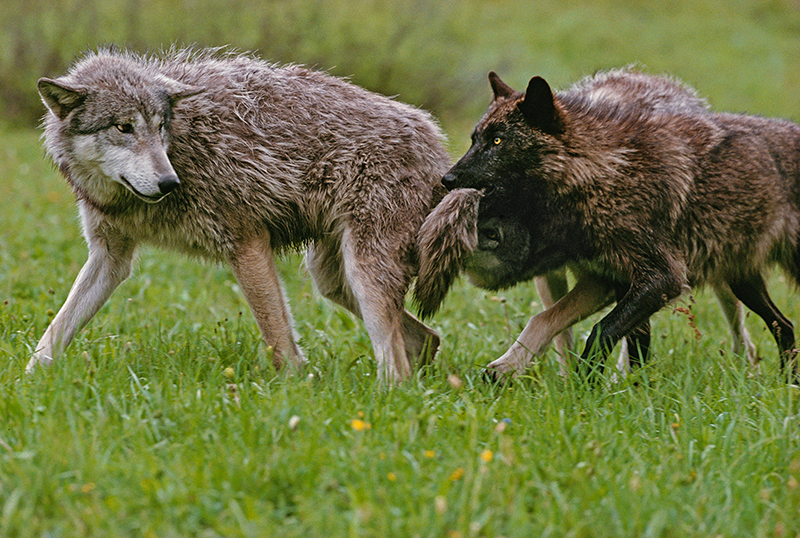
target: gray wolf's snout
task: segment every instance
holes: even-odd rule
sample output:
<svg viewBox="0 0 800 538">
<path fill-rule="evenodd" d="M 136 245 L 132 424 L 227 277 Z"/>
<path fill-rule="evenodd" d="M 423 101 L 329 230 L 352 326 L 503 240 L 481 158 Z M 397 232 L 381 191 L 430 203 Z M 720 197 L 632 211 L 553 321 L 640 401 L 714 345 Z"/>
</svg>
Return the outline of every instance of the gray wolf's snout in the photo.
<svg viewBox="0 0 800 538">
<path fill-rule="evenodd" d="M 173 173 L 169 173 L 163 175 L 159 178 L 158 187 L 161 193 L 165 195 L 170 193 L 178 186 L 180 182 L 177 176 Z"/>
</svg>

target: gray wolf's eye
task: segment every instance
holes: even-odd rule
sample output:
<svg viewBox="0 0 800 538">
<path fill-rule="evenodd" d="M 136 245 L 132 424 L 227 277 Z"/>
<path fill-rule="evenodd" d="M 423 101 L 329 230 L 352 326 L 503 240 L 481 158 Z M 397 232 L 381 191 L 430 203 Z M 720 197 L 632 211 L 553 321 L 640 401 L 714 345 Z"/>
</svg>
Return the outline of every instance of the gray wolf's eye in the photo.
<svg viewBox="0 0 800 538">
<path fill-rule="evenodd" d="M 494 145 L 498 145 L 501 144 L 502 140 L 502 138 L 498 136 L 493 139 L 493 143 Z"/>
<path fill-rule="evenodd" d="M 118 131 L 124 134 L 131 134 L 135 131 L 134 130 L 133 124 L 129 123 L 122 123 L 120 124 L 115 125 L 115 126 Z"/>
</svg>

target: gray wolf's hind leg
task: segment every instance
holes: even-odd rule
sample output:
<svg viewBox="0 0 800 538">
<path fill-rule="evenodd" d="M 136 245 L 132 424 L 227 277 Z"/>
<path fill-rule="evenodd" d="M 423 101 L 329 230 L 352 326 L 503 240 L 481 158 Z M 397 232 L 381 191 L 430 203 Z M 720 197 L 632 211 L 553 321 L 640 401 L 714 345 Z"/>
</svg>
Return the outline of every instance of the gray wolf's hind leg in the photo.
<svg viewBox="0 0 800 538">
<path fill-rule="evenodd" d="M 340 241 L 332 239 L 315 242 L 306 252 L 306 264 L 321 295 L 346 308 L 363 320 L 373 346 L 380 377 L 388 381 L 401 380 L 411 375 L 412 367 L 410 361 L 430 361 L 440 344 L 438 335 L 406 311 L 403 306 L 405 292 L 408 286 L 402 275 L 402 267 L 394 267 L 391 260 L 377 255 L 366 257 L 358 255 L 356 246 L 348 229 Z"/>
<path fill-rule="evenodd" d="M 407 358 L 413 362 L 412 369 L 416 370 L 424 366 L 431 364 L 440 346 L 440 338 L 436 332 L 424 324 L 406 310 L 404 309 L 402 313 L 403 319 L 403 328 L 404 342 Z"/>
<path fill-rule="evenodd" d="M 239 284 L 255 318 L 265 344 L 272 348 L 272 359 L 276 368 L 280 368 L 287 359 L 293 366 L 300 366 L 305 363 L 305 359 L 293 336 L 292 317 L 283 295 L 281 282 L 276 270 L 269 235 L 265 233 L 241 242 L 230 262 L 232 270 Z"/>
</svg>

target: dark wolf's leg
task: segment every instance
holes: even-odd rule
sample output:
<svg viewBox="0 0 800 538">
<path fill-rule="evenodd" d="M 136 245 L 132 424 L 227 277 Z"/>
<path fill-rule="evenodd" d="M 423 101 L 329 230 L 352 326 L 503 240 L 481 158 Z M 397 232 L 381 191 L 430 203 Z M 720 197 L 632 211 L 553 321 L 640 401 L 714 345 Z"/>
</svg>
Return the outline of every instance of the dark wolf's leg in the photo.
<svg viewBox="0 0 800 538">
<path fill-rule="evenodd" d="M 780 363 L 783 370 L 791 369 L 796 377 L 796 353 L 794 349 L 795 339 L 792 323 L 779 311 L 770 298 L 762 276 L 759 274 L 748 278 L 729 283 L 733 294 L 749 308 L 763 319 L 773 334 L 780 352 Z"/>
<path fill-rule="evenodd" d="M 651 327 L 648 319 L 641 325 L 626 335 L 628 350 L 628 357 L 630 369 L 642 367 L 649 357 L 651 338 Z"/>
<path fill-rule="evenodd" d="M 652 315 L 681 293 L 683 282 L 677 277 L 663 271 L 648 274 L 646 278 L 632 283 L 629 290 L 610 313 L 594 326 L 583 351 L 578 369 L 580 375 L 595 382 L 604 369 L 605 359 L 619 340 L 645 324 Z"/>
<path fill-rule="evenodd" d="M 130 274 L 135 244 L 126 238 L 118 237 L 106 237 L 98 238 L 89 233 L 89 256 L 72 286 L 65 302 L 45 332 L 26 368 L 26 372 L 31 372 L 38 364 L 47 365 L 64 350 L 79 330 L 84 327 L 108 299 L 112 293 Z"/>
<path fill-rule="evenodd" d="M 533 356 L 541 354 L 554 337 L 577 322 L 596 312 L 610 303 L 613 298 L 612 290 L 608 283 L 590 275 L 581 275 L 572 290 L 551 307 L 531 318 L 522 332 L 506 353 L 486 367 L 492 372 L 501 375 L 511 375 L 522 372 L 529 366 Z"/>
<path fill-rule="evenodd" d="M 549 309 L 560 299 L 568 293 L 568 286 L 565 269 L 561 269 L 547 274 L 541 277 L 535 277 L 534 282 L 539 296 L 545 309 Z M 574 344 L 573 333 L 570 327 L 555 336 L 553 341 L 558 357 L 560 374 L 565 377 L 570 368 L 571 358 L 570 353 L 572 352 Z"/>
<path fill-rule="evenodd" d="M 229 263 L 255 318 L 265 344 L 272 347 L 272 359 L 276 368 L 280 368 L 286 360 L 297 367 L 305 363 L 305 359 L 300 349 L 294 341 L 291 315 L 283 295 L 281 282 L 275 267 L 269 234 L 256 236 L 237 245 L 236 251 Z"/>
<path fill-rule="evenodd" d="M 621 353 L 617 366 L 620 371 L 627 373 L 633 368 L 641 367 L 646 361 L 648 357 L 651 339 L 651 331 L 649 319 L 633 330 L 624 337 L 625 348 Z M 618 284 L 615 288 L 616 298 L 617 302 L 621 301 L 623 297 L 627 294 L 630 288 L 630 284 Z"/>
<path fill-rule="evenodd" d="M 715 293 L 729 325 L 733 341 L 732 345 L 734 354 L 746 357 L 749 363 L 753 368 L 757 367 L 760 360 L 755 344 L 753 343 L 745 324 L 746 316 L 743 303 L 737 299 L 727 284 L 719 284 L 714 286 Z"/>
</svg>

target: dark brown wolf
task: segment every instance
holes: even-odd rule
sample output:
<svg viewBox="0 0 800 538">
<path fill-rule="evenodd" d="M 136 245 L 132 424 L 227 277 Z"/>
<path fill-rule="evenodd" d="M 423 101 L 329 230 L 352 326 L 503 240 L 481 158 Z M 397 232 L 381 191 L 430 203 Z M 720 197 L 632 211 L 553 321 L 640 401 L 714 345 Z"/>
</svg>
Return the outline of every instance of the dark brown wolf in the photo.
<svg viewBox="0 0 800 538">
<path fill-rule="evenodd" d="M 478 220 L 481 193 L 474 189 L 455 189 L 450 192 L 426 219 L 420 231 L 420 249 L 421 265 L 417 288 L 427 289 L 423 296 L 435 300 L 434 305 L 438 306 L 457 275 L 463 271 L 474 285 L 487 289 L 496 290 L 530 278 L 531 233 L 514 214 Z M 621 289 L 612 289 L 608 280 L 584 270 L 573 288 L 568 292 L 564 269 L 533 278 L 545 311 L 531 318 L 522 333 L 507 352 L 487 367 L 494 376 L 514 375 L 523 372 L 534 356 L 541 355 L 552 340 L 558 354 L 561 375 L 567 376 L 573 355 L 571 332 L 569 327 L 612 303 Z M 733 295 L 729 288 L 715 286 L 715 291 L 732 334 L 734 354 L 746 356 L 752 367 L 757 367 L 759 358 L 746 326 L 744 307 Z M 624 376 L 647 359 L 650 345 L 650 325 L 644 324 L 639 330 L 629 334 L 622 340 L 617 366 L 618 373 Z"/>
<path fill-rule="evenodd" d="M 439 344 L 437 335 L 404 309 L 404 296 L 417 270 L 417 232 L 427 214 L 446 192 L 439 181 L 450 165 L 442 133 L 429 114 L 328 75 L 296 66 L 277 66 L 249 56 L 207 51 L 173 50 L 159 57 L 144 57 L 131 53 L 106 50 L 82 58 L 64 77 L 39 80 L 38 89 L 47 108 L 44 137 L 46 149 L 75 192 L 90 255 L 64 303 L 39 343 L 27 369 L 54 360 L 129 274 L 138 245 L 148 243 L 230 265 L 277 366 L 287 362 L 298 365 L 306 361 L 293 336 L 292 321 L 274 262 L 275 253 L 307 245 L 306 264 L 321 294 L 363 318 L 373 346 L 380 376 L 392 382 L 409 376 L 418 357 L 431 358 Z"/>
<path fill-rule="evenodd" d="M 602 369 L 604 358 L 619 339 L 644 327 L 651 315 L 691 287 L 707 285 L 729 290 L 767 323 L 779 347 L 783 370 L 796 373 L 793 326 L 771 301 L 763 279 L 763 271 L 775 262 L 800 282 L 800 126 L 784 120 L 711 112 L 704 107 L 665 105 L 663 89 L 681 85 L 669 79 L 628 71 L 597 74 L 556 95 L 541 77 L 532 78 L 524 94 L 514 91 L 492 72 L 489 76 L 495 99 L 474 130 L 470 149 L 442 179 L 448 188 L 467 187 L 482 190 L 478 221 L 513 215 L 530 232 L 530 254 L 525 274 L 540 275 L 566 265 L 580 275 L 591 275 L 602 289 L 616 293 L 617 305 L 594 326 L 581 357 L 581 370 L 588 376 Z"/>
</svg>

